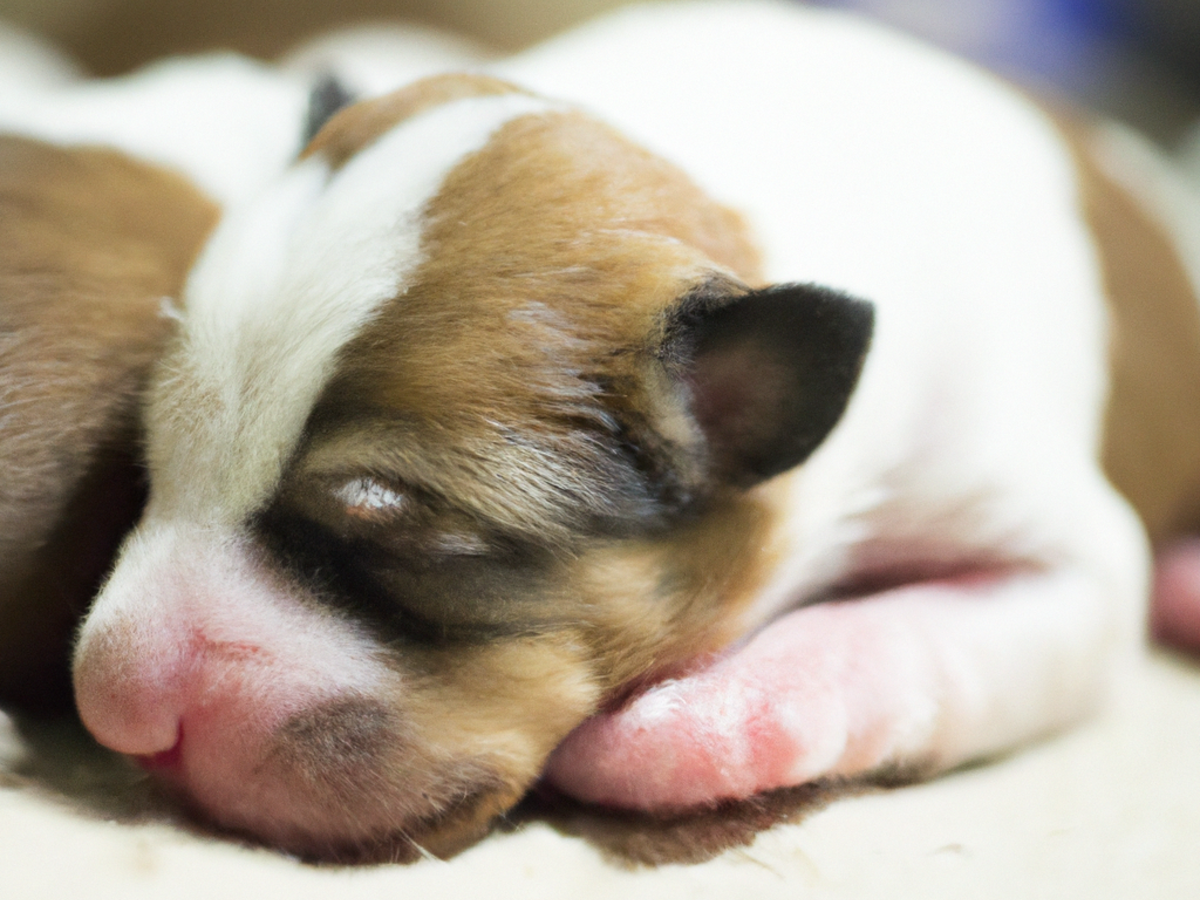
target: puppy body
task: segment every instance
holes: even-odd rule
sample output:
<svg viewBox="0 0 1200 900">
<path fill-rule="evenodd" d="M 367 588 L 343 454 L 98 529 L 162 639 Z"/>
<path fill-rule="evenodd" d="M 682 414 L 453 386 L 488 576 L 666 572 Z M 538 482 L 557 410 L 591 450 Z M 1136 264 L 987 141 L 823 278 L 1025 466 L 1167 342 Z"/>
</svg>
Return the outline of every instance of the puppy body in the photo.
<svg viewBox="0 0 1200 900">
<path fill-rule="evenodd" d="M 1148 572 L 1145 531 L 1100 467 L 1135 473 L 1138 429 L 1123 425 L 1164 377 L 1137 339 L 1110 377 L 1113 285 L 1152 255 L 1118 267 L 1095 228 L 1116 203 L 1135 233 L 1162 251 L 1156 270 L 1192 300 L 1179 255 L 1161 229 L 1056 121 L 972 70 L 854 21 L 770 4 L 656 8 L 623 15 L 497 68 L 507 79 L 582 100 L 634 140 L 566 106 L 485 76 L 440 77 L 341 112 L 272 188 L 228 214 L 190 276 L 183 330 L 155 377 L 149 414 L 150 506 L 83 628 L 75 658 L 76 697 L 85 723 L 104 744 L 141 758 L 214 820 L 303 853 L 345 856 L 402 854 L 411 843 L 450 853 L 525 792 L 556 745 L 593 713 L 646 681 L 661 681 L 619 716 L 582 725 L 554 757 L 550 777 L 582 798 L 653 808 L 682 807 L 828 775 L 953 765 L 1063 725 L 1091 707 L 1136 632 Z M 1183 428 L 1164 471 L 1120 479 L 1146 508 L 1159 497 L 1162 534 L 1179 525 L 1196 472 Z"/>
<path fill-rule="evenodd" d="M 1110 128 L 1076 129 L 950 62 L 837 16 L 817 15 L 791 28 L 769 6 L 680 22 L 667 10 L 639 14 L 637 29 L 622 30 L 624 59 L 641 60 L 602 79 L 603 37 L 567 38 L 515 63 L 508 75 L 580 98 L 748 215 L 762 244 L 767 281 L 797 277 L 839 286 L 876 303 L 878 325 L 864 376 L 843 422 L 813 459 L 769 490 L 794 490 L 782 576 L 750 609 L 768 618 L 796 600 L 915 583 L 865 602 L 807 609 L 763 638 L 758 667 L 799 669 L 802 687 L 783 699 L 769 673 L 721 693 L 688 679 L 651 692 L 624 718 L 584 727 L 556 758 L 550 773 L 574 793 L 602 802 L 662 809 L 882 765 L 938 767 L 994 750 L 1082 712 L 1113 649 L 1138 635 L 1145 576 L 1144 543 L 1094 463 L 1099 456 L 1159 539 L 1179 529 L 1194 511 L 1196 320 L 1188 246 L 1178 244 L 1196 218 L 1192 194 L 1132 139 Z M 773 729 L 737 728 L 726 710 L 681 714 L 706 702 L 752 708 L 791 704 L 795 722 Z M 730 98 L 727 68 L 687 62 L 732 47 L 755 47 L 735 64 L 752 89 Z M 721 759 L 757 760 L 732 774 L 719 771 Z M 1161 244 L 1153 260 L 1119 250 Z M 655 83 L 654 102 L 630 103 L 633 96 Z"/>
</svg>

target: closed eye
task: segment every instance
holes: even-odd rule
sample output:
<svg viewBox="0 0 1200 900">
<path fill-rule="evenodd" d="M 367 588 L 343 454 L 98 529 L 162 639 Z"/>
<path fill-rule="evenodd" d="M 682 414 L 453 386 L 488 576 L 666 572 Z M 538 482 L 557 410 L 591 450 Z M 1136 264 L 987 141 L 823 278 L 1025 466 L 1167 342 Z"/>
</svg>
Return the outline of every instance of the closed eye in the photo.
<svg viewBox="0 0 1200 900">
<path fill-rule="evenodd" d="M 410 639 L 427 643 L 486 640 L 499 634 L 521 634 L 547 626 L 554 608 L 546 604 L 540 584 L 552 560 L 533 547 L 512 543 L 498 536 L 473 534 L 456 522 L 446 522 L 445 527 L 422 526 L 421 520 L 430 514 L 414 499 L 412 524 L 402 517 L 400 526 L 335 529 L 296 508 L 276 503 L 255 518 L 254 528 L 273 557 L 312 591 L 313 596 L 374 624 L 388 640 Z"/>
<path fill-rule="evenodd" d="M 391 488 L 372 478 L 360 477 L 345 482 L 334 491 L 334 496 L 344 504 L 344 513 L 353 518 L 374 521 L 388 520 L 404 512 L 409 503 L 406 495 Z"/>
<path fill-rule="evenodd" d="M 330 533 L 354 545 L 369 546 L 405 561 L 407 565 L 426 566 L 458 558 L 486 557 L 498 548 L 487 527 L 468 514 L 456 509 L 427 490 L 361 471 L 337 476 L 293 480 L 286 488 L 277 506 L 320 524 Z"/>
<path fill-rule="evenodd" d="M 446 531 L 433 536 L 430 541 L 430 548 L 433 553 L 449 556 L 469 556 L 474 557 L 487 555 L 491 550 L 491 546 L 478 535 L 462 532 Z"/>
</svg>

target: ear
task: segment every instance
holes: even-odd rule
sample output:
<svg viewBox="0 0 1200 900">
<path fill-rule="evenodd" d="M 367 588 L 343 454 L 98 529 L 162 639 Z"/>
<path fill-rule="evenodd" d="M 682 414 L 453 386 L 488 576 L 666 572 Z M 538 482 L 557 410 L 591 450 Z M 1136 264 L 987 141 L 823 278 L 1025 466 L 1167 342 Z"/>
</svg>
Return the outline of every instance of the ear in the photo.
<svg viewBox="0 0 1200 900">
<path fill-rule="evenodd" d="M 872 305 L 831 289 L 813 285 L 778 285 L 731 298 L 704 288 L 683 299 L 667 328 L 664 359 L 689 396 L 692 417 L 704 441 L 709 478 L 738 487 L 748 487 L 801 464 L 824 440 L 839 421 L 856 386 L 873 333 L 874 313 Z"/>
<path fill-rule="evenodd" d="M 353 93 L 333 73 L 323 73 L 315 81 L 309 95 L 308 104 L 302 136 L 301 147 L 306 146 L 335 114 L 343 108 L 352 104 L 356 99 Z"/>
</svg>

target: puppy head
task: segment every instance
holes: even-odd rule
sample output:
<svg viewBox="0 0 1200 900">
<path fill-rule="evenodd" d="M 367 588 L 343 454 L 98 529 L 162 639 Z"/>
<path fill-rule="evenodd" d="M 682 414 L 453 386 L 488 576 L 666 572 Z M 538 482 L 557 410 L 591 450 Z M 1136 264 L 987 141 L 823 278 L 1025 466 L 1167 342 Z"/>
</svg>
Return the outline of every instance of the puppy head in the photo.
<svg viewBox="0 0 1200 900">
<path fill-rule="evenodd" d="M 737 217 L 708 199 L 678 171 L 585 116 L 487 78 L 441 77 L 339 113 L 271 192 L 221 225 L 192 276 L 181 337 L 160 367 L 149 410 L 151 503 L 81 632 L 74 675 L 81 716 L 102 743 L 140 758 L 213 820 L 300 853 L 344 858 L 401 855 L 413 844 L 444 855 L 474 838 L 532 784 L 549 752 L 574 726 L 625 689 L 734 639 L 733 622 L 771 568 L 776 509 L 757 484 L 802 462 L 836 423 L 854 386 L 872 326 L 867 306 L 820 288 L 797 286 L 754 289 L 756 257 Z"/>
</svg>

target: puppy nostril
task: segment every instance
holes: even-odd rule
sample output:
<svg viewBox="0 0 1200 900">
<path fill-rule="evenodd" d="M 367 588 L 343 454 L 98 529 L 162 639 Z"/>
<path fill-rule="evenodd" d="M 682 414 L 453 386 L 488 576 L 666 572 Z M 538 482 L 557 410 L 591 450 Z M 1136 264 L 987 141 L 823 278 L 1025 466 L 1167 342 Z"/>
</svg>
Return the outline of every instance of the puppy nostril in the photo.
<svg viewBox="0 0 1200 900">
<path fill-rule="evenodd" d="M 163 773 L 168 773 L 179 769 L 182 763 L 183 731 L 183 726 L 181 722 L 178 727 L 176 741 L 170 749 L 151 754 L 136 755 L 133 760 L 142 768 L 147 771 Z"/>
</svg>

